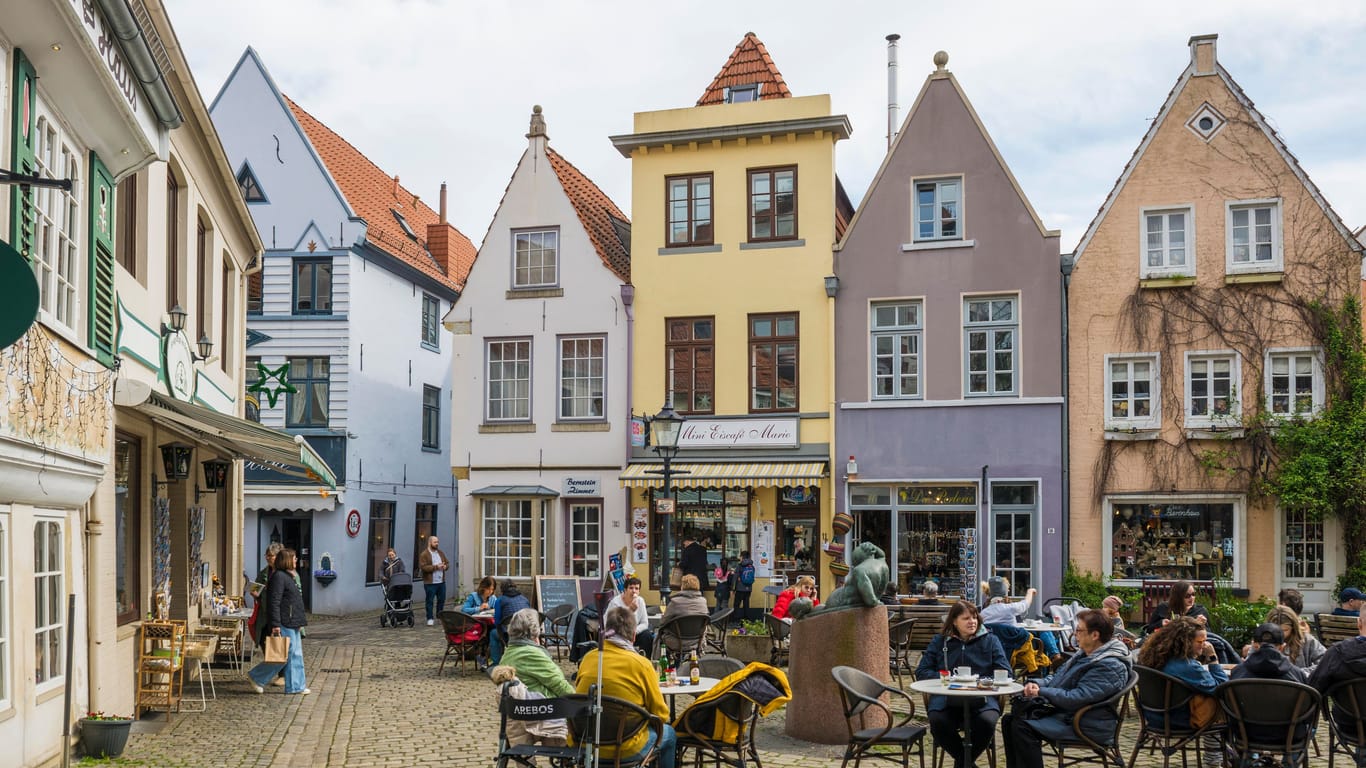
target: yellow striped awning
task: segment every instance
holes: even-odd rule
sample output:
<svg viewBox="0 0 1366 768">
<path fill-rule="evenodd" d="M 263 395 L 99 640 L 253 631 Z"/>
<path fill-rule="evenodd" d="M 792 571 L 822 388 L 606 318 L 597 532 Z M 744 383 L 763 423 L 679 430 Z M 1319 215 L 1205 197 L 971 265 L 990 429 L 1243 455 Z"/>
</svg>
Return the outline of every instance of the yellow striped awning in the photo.
<svg viewBox="0 0 1366 768">
<path fill-rule="evenodd" d="M 671 469 L 687 473 L 672 475 L 671 486 L 680 488 L 711 487 L 818 486 L 826 475 L 826 461 L 809 462 L 727 463 L 697 463 L 671 462 Z M 660 463 L 629 464 L 619 477 L 622 487 L 660 487 L 663 483 Z"/>
</svg>

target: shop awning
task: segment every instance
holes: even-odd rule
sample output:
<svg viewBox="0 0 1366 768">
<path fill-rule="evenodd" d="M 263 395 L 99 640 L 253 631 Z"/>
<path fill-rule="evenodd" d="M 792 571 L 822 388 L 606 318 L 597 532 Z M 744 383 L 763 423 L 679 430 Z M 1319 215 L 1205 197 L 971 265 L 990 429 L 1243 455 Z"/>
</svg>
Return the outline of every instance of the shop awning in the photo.
<svg viewBox="0 0 1366 768">
<path fill-rule="evenodd" d="M 238 417 L 220 413 L 209 408 L 172 399 L 152 392 L 145 401 L 131 407 L 157 422 L 186 431 L 231 456 L 267 465 L 282 473 L 313 480 L 331 489 L 336 489 L 335 475 L 325 462 L 301 436 L 287 434 Z"/>
<path fill-rule="evenodd" d="M 671 477 L 671 486 L 684 488 L 711 487 L 819 486 L 826 475 L 826 461 L 809 462 L 729 463 L 699 463 L 671 462 L 671 470 L 688 472 Z M 657 472 L 663 467 L 658 463 L 629 464 L 619 477 L 622 487 L 662 487 L 663 476 Z"/>
<path fill-rule="evenodd" d="M 560 494 L 552 489 L 537 485 L 493 485 L 472 491 L 470 496 L 499 496 L 522 497 L 558 497 Z"/>
</svg>

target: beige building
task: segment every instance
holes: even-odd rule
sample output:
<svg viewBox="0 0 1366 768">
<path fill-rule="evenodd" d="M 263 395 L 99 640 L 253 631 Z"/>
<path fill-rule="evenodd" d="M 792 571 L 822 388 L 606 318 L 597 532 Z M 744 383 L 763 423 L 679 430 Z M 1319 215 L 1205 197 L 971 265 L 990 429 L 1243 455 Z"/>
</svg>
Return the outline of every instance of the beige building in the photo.
<svg viewBox="0 0 1366 768">
<path fill-rule="evenodd" d="M 1284 587 L 1301 588 L 1309 605 L 1325 607 L 1340 563 L 1340 542 L 1331 521 L 1315 522 L 1253 491 L 1265 468 L 1276 420 L 1313 416 L 1325 403 L 1323 345 L 1306 321 L 1312 301 L 1340 302 L 1360 280 L 1361 249 L 1271 126 L 1216 58 L 1216 35 L 1191 37 L 1189 62 L 1077 248 L 1069 295 L 1070 558 L 1081 568 L 1136 586 L 1142 579 L 1225 579 L 1259 597 Z"/>
</svg>

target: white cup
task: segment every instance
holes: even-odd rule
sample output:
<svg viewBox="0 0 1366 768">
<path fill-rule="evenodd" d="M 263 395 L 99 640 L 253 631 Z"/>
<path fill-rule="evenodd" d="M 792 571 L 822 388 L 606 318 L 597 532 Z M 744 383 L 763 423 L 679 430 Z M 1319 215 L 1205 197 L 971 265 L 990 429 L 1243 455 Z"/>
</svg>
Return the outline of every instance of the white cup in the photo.
<svg viewBox="0 0 1366 768">
<path fill-rule="evenodd" d="M 1009 671 L 1004 669 L 997 669 L 993 671 L 993 681 L 997 684 L 1006 684 L 1009 680 Z"/>
<path fill-rule="evenodd" d="M 959 678 L 967 678 L 972 676 L 972 669 L 968 666 L 960 666 L 955 669 L 955 675 Z"/>
</svg>

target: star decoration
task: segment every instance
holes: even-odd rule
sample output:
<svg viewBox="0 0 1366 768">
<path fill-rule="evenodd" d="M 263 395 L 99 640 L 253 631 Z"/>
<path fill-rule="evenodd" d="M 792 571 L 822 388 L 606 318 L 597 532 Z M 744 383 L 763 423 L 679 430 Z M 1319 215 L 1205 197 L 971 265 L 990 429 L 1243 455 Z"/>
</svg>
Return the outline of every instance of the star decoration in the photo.
<svg viewBox="0 0 1366 768">
<path fill-rule="evenodd" d="M 247 391 L 264 395 L 272 408 L 276 407 L 277 401 L 281 393 L 298 393 L 297 389 L 287 381 L 290 364 L 286 363 L 275 369 L 268 369 L 262 362 L 257 362 L 256 367 L 259 379 L 247 387 Z M 274 386 L 270 385 L 271 379 L 275 382 Z"/>
</svg>

